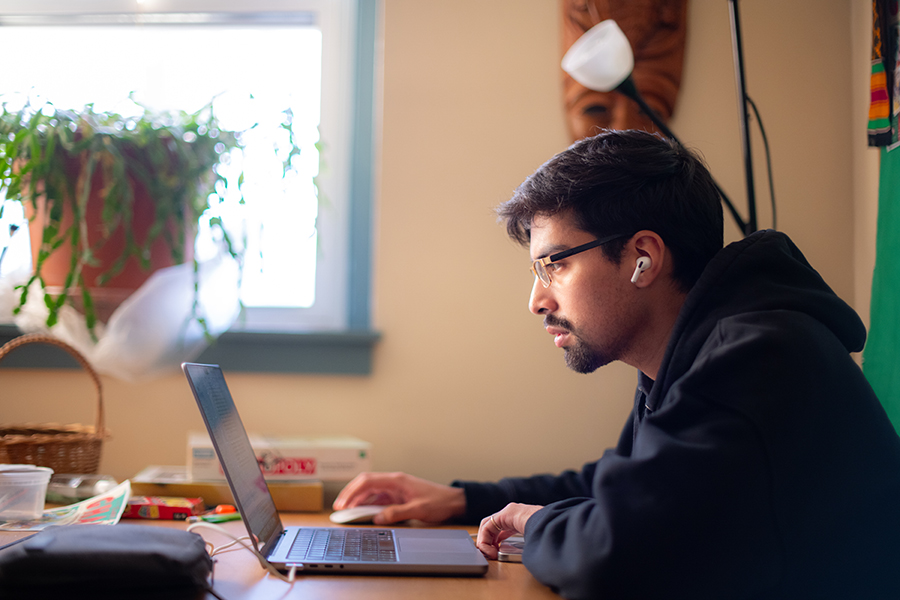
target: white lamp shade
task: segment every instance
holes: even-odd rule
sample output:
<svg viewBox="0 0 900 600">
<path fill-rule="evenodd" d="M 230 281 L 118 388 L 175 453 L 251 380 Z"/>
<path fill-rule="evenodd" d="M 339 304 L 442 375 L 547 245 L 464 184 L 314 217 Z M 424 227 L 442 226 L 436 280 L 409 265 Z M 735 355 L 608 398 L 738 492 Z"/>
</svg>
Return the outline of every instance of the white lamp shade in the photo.
<svg viewBox="0 0 900 600">
<path fill-rule="evenodd" d="M 562 67 L 574 80 L 593 91 L 608 92 L 613 90 L 630 76 L 634 66 L 634 61 L 632 49 L 625 35 L 614 20 L 605 20 L 594 26 L 573 43 L 562 59 Z"/>
</svg>

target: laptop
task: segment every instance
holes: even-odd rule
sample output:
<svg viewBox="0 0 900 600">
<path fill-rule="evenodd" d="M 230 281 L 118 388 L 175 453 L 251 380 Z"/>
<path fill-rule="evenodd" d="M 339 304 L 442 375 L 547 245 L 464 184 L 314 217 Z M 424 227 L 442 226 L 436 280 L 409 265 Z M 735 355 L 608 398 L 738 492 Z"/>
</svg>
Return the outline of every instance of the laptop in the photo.
<svg viewBox="0 0 900 600">
<path fill-rule="evenodd" d="M 349 527 L 284 527 L 281 521 L 220 367 L 216 365 L 184 363 L 182 367 L 197 402 L 235 501 L 254 546 L 275 568 L 284 571 L 296 568 L 297 572 L 444 575 L 483 575 L 489 567 L 486 559 L 476 547 L 468 531 L 453 529 Z"/>
</svg>

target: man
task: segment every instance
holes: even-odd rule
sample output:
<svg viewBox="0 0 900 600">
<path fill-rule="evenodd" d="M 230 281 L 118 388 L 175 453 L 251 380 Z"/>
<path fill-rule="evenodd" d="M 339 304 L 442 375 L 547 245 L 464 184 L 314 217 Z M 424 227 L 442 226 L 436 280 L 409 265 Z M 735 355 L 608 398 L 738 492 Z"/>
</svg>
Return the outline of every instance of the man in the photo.
<svg viewBox="0 0 900 600">
<path fill-rule="evenodd" d="M 430 521 L 482 519 L 476 545 L 489 557 L 496 557 L 499 541 L 517 532 L 525 535 L 524 563 L 537 579 L 571 598 L 861 598 L 900 598 L 900 440 L 849 352 L 862 350 L 866 332 L 857 314 L 831 291 L 785 234 L 761 231 L 722 249 L 722 210 L 710 174 L 695 156 L 673 143 L 639 131 L 609 131 L 577 143 L 538 169 L 499 210 L 513 239 L 529 244 L 536 277 L 529 302 L 573 370 L 586 373 L 617 359 L 639 369 L 634 408 L 616 447 L 580 471 L 487 483 L 457 482 L 448 487 L 402 474 L 363 474 L 349 484 L 336 499 L 335 509 L 370 502 L 390 505 L 378 516 L 380 524 L 415 518 Z"/>
</svg>

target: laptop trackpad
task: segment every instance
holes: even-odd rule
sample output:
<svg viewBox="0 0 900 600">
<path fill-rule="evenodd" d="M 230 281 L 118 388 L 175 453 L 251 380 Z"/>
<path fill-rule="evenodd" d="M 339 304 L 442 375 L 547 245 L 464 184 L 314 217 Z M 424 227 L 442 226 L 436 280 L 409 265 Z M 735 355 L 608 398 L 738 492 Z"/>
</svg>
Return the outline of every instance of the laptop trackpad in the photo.
<svg viewBox="0 0 900 600">
<path fill-rule="evenodd" d="M 399 546 L 401 552 L 435 552 L 444 553 L 453 552 L 470 553 L 474 550 L 472 542 L 466 539 L 443 539 L 419 537 L 412 537 L 398 539 Z"/>
</svg>

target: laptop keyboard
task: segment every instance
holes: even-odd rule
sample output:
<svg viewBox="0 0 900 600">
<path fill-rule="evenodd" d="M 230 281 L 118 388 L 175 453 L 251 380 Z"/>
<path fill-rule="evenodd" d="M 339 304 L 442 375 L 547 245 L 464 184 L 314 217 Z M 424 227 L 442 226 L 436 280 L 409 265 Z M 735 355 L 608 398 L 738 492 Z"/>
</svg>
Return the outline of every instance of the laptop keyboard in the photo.
<svg viewBox="0 0 900 600">
<path fill-rule="evenodd" d="M 392 532 L 388 530 L 368 529 L 349 529 L 326 528 L 322 529 L 300 529 L 287 556 L 288 561 L 363 561 L 396 562 L 397 560 Z"/>
</svg>

